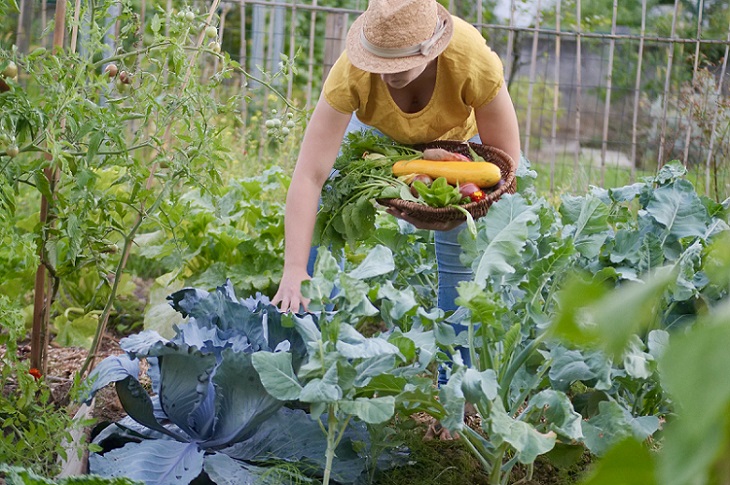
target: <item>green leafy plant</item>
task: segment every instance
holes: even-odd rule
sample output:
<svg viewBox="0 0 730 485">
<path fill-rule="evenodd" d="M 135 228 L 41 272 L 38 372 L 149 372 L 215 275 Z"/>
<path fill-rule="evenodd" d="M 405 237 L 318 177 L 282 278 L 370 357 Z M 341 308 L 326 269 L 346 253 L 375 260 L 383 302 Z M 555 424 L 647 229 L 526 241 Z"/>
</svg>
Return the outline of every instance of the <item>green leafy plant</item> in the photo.
<svg viewBox="0 0 730 485">
<path fill-rule="evenodd" d="M 424 401 L 439 409 L 438 403 L 432 403 L 432 378 L 425 377 L 426 370 L 436 354 L 435 332 L 415 324 L 407 333 L 396 327 L 388 332 L 366 337 L 356 329 L 362 319 L 379 313 L 378 308 L 369 300 L 366 281 L 393 271 L 393 257 L 387 248 L 377 245 L 355 269 L 344 273 L 328 250 L 320 248 L 313 279 L 305 284 L 303 291 L 311 297 L 310 309 L 316 313 L 293 317 L 293 324 L 307 345 L 307 362 L 297 371 L 287 359 L 275 353 L 263 352 L 255 354 L 253 362 L 267 390 L 278 399 L 298 401 L 310 407 L 312 416 L 321 416 L 319 423 L 327 443 L 323 484 L 329 484 L 331 478 L 341 481 L 331 473 L 340 459 L 337 448 L 352 420 L 364 422 L 375 432 L 393 417 L 398 408 L 415 412 Z M 384 306 L 404 318 L 416 304 L 414 298 L 406 299 L 390 285 L 382 294 L 384 300 L 404 303 L 402 307 Z M 330 305 L 334 305 L 335 311 L 325 311 Z"/>
<path fill-rule="evenodd" d="M 521 462 L 530 470 L 537 456 L 546 453 L 579 456 L 584 448 L 601 457 L 627 437 L 643 441 L 655 435 L 663 421 L 675 412 L 673 401 L 663 388 L 658 368 L 673 330 L 691 324 L 704 307 L 712 307 L 728 293 L 706 278 L 704 267 L 711 260 L 707 250 L 716 238 L 728 232 L 728 206 L 699 196 L 683 177 L 686 172 L 678 163 L 669 164 L 654 177 L 629 186 L 609 190 L 595 189 L 585 196 L 564 196 L 558 211 L 527 189 L 521 193 L 503 196 L 480 222 L 477 239 L 462 238 L 475 278 L 459 287 L 459 309 L 448 320 L 465 326 L 465 332 L 451 334 L 450 344 L 468 346 L 474 368 L 465 368 L 458 357 L 451 378 L 438 394 L 447 414 L 438 417 L 449 429 L 460 433 L 491 476 L 491 484 L 507 483 L 512 467 Z M 473 402 L 482 417 L 483 436 L 463 425 L 464 402 Z M 616 287 L 616 298 L 603 302 L 601 297 Z"/>
<path fill-rule="evenodd" d="M 71 441 L 71 431 L 88 423 L 77 422 L 70 416 L 69 410 L 53 401 L 50 389 L 40 369 L 30 368 L 27 360 L 21 360 L 18 356 L 17 342 L 25 335 L 24 317 L 21 311 L 4 296 L 0 295 L 0 344 L 5 352 L 0 361 L 0 377 L 4 387 L 0 391 L 0 455 L 5 463 L 14 465 L 47 476 L 53 476 L 59 469 L 58 458 L 67 458 L 67 452 L 61 440 Z"/>
<path fill-rule="evenodd" d="M 128 354 L 109 357 L 97 366 L 90 377 L 89 398 L 102 387 L 114 382 L 121 402 L 129 416 L 105 429 L 94 441 L 104 448 L 112 442 L 118 447 L 90 456 L 90 472 L 107 477 L 126 476 L 149 484 L 176 483 L 189 483 L 200 476 L 215 483 L 226 483 L 230 476 L 243 477 L 247 480 L 264 482 L 281 463 L 291 463 L 293 476 L 316 475 L 323 467 L 325 476 L 334 473 L 340 483 L 354 483 L 366 464 L 355 443 L 365 443 L 367 436 L 362 428 L 342 427 L 336 447 L 339 459 L 335 467 L 323 463 L 328 444 L 315 420 L 303 411 L 283 407 L 286 397 L 277 393 L 269 394 L 268 380 L 283 376 L 275 367 L 288 365 L 291 372 L 300 368 L 306 354 L 305 342 L 300 335 L 265 298 L 237 299 L 229 282 L 212 293 L 189 287 L 169 296 L 174 308 L 190 321 L 176 328 L 176 336 L 169 340 L 150 330 L 122 339 L 121 346 Z M 148 394 L 139 379 L 139 361 L 143 357 L 148 363 L 153 395 Z"/>
<path fill-rule="evenodd" d="M 7 485 L 70 485 L 74 484 L 83 485 L 140 485 L 142 482 L 132 480 L 125 478 L 107 478 L 91 475 L 74 476 L 55 479 L 50 479 L 24 468 L 15 466 L 11 467 L 0 463 L 0 474 L 3 474 Z"/>
<path fill-rule="evenodd" d="M 340 155 L 335 162 L 334 168 L 337 172 L 325 185 L 315 226 L 315 243 L 329 246 L 333 249 L 343 248 L 348 242 L 353 247 L 373 234 L 377 210 L 373 202 L 375 198 L 389 195 L 413 199 L 407 184 L 393 177 L 391 167 L 397 161 L 418 158 L 423 152 L 397 144 L 389 138 L 366 131 L 347 133 Z"/>
<path fill-rule="evenodd" d="M 199 190 L 192 190 L 181 197 L 175 197 L 161 207 L 166 219 L 165 225 L 151 224 L 144 229 L 137 239 L 132 265 L 140 272 L 146 266 L 154 266 L 162 273 L 170 273 L 169 284 L 179 281 L 186 285 L 210 288 L 229 277 L 238 291 L 252 294 L 260 292 L 266 295 L 273 295 L 278 284 L 283 264 L 283 196 L 288 188 L 289 178 L 280 167 L 272 167 L 253 177 L 231 180 L 215 194 Z"/>
</svg>

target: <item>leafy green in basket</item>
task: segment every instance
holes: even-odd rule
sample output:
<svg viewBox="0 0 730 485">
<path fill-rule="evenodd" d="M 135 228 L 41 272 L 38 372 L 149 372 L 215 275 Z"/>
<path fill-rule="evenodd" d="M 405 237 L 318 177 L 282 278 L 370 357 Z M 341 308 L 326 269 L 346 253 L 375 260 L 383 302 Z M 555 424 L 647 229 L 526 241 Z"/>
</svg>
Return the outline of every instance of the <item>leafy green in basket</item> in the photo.
<svg viewBox="0 0 730 485">
<path fill-rule="evenodd" d="M 336 249 L 344 247 L 345 243 L 355 244 L 368 238 L 374 230 L 376 210 L 372 200 L 382 197 L 410 197 L 409 187 L 392 175 L 392 165 L 397 161 L 415 159 L 422 156 L 422 152 L 406 146 L 398 145 L 389 138 L 366 131 L 348 133 L 346 137 L 341 152 L 334 164 L 336 174 L 326 183 L 321 195 L 321 206 L 317 216 L 314 240 L 315 244 L 326 245 Z"/>
<path fill-rule="evenodd" d="M 434 180 L 430 186 L 419 180 L 414 181 L 412 185 L 415 189 L 422 200 L 428 205 L 432 207 L 446 207 L 454 204 L 458 204 L 462 201 L 462 196 L 458 188 L 448 184 L 445 177 L 439 177 Z"/>
</svg>

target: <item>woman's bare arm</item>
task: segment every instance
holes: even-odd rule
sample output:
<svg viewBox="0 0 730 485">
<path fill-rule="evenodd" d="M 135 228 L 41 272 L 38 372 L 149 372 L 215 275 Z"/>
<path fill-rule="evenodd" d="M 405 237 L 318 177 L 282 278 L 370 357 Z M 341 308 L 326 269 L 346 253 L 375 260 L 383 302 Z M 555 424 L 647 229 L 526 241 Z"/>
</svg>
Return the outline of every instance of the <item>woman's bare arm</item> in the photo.
<svg viewBox="0 0 730 485">
<path fill-rule="evenodd" d="M 475 111 L 476 120 L 482 144 L 493 146 L 506 152 L 518 163 L 521 156 L 521 151 L 518 121 L 510 95 L 504 83 L 496 97 L 488 103 Z"/>
<path fill-rule="evenodd" d="M 300 312 L 300 307 L 306 308 L 308 302 L 301 294 L 301 282 L 309 278 L 306 269 L 310 251 L 319 199 L 322 188 L 330 173 L 340 148 L 343 137 L 351 116 L 337 111 L 328 104 L 324 99 L 320 99 L 308 123 L 287 195 L 285 214 L 285 260 L 282 278 L 277 292 L 272 301 L 273 304 L 279 304 L 282 311 Z"/>
</svg>

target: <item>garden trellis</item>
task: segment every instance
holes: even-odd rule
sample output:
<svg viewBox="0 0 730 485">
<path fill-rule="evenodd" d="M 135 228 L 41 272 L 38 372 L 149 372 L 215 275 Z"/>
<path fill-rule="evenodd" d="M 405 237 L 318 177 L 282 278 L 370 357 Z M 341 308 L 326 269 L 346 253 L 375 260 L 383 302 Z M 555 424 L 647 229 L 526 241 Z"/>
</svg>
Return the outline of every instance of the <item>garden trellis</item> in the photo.
<svg viewBox="0 0 730 485">
<path fill-rule="evenodd" d="M 551 164 L 551 190 L 557 184 L 556 164 L 571 164 L 576 174 L 582 166 L 585 178 L 607 185 L 606 172 L 609 167 L 629 169 L 633 179 L 638 171 L 653 173 L 671 159 L 679 159 L 696 175 L 705 192 L 721 199 L 729 194 L 726 184 L 730 106 L 725 98 L 728 88 L 726 62 L 730 39 L 730 22 L 709 33 L 704 0 L 700 0 L 694 13 L 689 15 L 678 0 L 673 5 L 649 7 L 647 0 L 642 0 L 639 18 L 632 27 L 619 24 L 621 4 L 615 0 L 604 25 L 582 27 L 574 18 L 582 18 L 582 2 L 532 2 L 533 14 L 526 17 L 513 0 L 505 7 L 509 14 L 500 23 L 484 3 L 468 6 L 450 4 L 450 9 L 478 27 L 489 43 L 501 56 L 512 96 L 519 113 L 525 155 L 534 162 Z M 311 107 L 324 77 L 344 45 L 345 28 L 361 11 L 362 5 L 354 4 L 352 9 L 326 7 L 315 2 L 311 4 L 288 4 L 291 36 L 288 55 L 293 58 L 295 43 L 302 53 L 294 62 L 306 74 L 303 101 L 305 107 Z M 268 44 L 268 57 L 263 58 L 263 39 L 273 38 L 271 31 L 256 31 L 245 37 L 250 40 L 248 67 L 266 66 L 272 71 L 276 66 L 272 54 L 273 42 Z M 244 1 L 253 10 L 282 8 L 283 4 L 256 0 Z M 311 21 L 308 37 L 293 34 L 306 14 Z M 315 25 L 325 26 L 323 39 L 317 36 Z M 669 25 L 662 30 L 655 25 L 660 20 Z M 290 83 L 286 94 L 291 97 L 294 93 Z"/>
<path fill-rule="evenodd" d="M 510 1 L 473 3 L 450 0 L 449 10 L 476 25 L 504 62 L 506 77 L 520 120 L 524 154 L 535 163 L 550 165 L 550 190 L 561 184 L 561 167 L 572 167 L 571 188 L 584 188 L 589 182 L 611 186 L 607 173 L 611 168 L 630 171 L 632 180 L 639 173 L 653 173 L 671 159 L 679 159 L 696 178 L 698 187 L 719 200 L 727 197 L 730 147 L 727 60 L 730 43 L 730 14 L 717 1 L 701 0 L 690 6 L 677 0 L 672 5 L 643 0 L 639 3 L 614 0 L 610 8 L 602 0 Z M 218 10 L 221 44 L 234 58 L 238 58 L 251 76 L 267 79 L 298 106 L 307 110 L 314 105 L 323 80 L 342 48 L 349 24 L 366 6 L 366 0 L 326 1 L 291 1 L 241 0 L 222 2 Z M 247 89 L 252 95 L 241 107 L 243 114 L 269 110 L 268 90 L 244 75 L 228 82 L 231 89 Z M 31 24 L 25 21 L 36 7 L 45 30 L 50 4 L 23 0 L 16 36 L 20 46 L 33 45 Z M 138 15 L 149 18 L 155 7 L 170 12 L 182 6 L 176 2 L 141 1 Z M 208 6 L 197 0 L 192 7 L 198 10 Z M 289 76 L 276 75 L 284 66 Z"/>
</svg>

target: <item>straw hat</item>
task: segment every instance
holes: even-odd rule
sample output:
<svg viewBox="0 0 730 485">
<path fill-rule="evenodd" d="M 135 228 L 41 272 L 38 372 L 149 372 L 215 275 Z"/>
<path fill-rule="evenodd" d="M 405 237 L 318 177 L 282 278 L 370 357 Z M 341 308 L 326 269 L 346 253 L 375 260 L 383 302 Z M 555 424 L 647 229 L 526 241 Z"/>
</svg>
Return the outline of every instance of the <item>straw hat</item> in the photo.
<svg viewBox="0 0 730 485">
<path fill-rule="evenodd" d="M 354 66 L 365 71 L 381 74 L 403 72 L 428 62 L 445 50 L 453 34 L 453 20 L 447 10 L 434 0 L 371 0 L 366 11 L 355 20 L 348 32 L 346 46 L 348 57 Z"/>
</svg>

